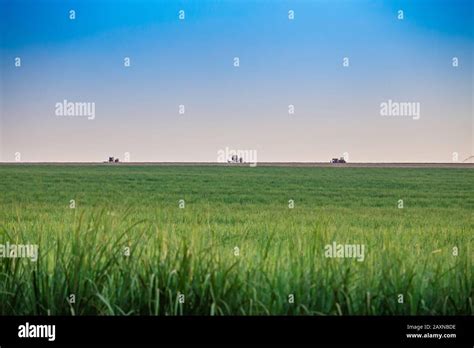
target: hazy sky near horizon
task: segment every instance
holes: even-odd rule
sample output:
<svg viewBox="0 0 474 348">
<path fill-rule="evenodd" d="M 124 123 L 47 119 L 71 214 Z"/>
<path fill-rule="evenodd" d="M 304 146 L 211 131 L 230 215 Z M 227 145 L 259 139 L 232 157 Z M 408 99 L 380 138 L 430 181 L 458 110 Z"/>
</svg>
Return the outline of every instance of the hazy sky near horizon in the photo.
<svg viewBox="0 0 474 348">
<path fill-rule="evenodd" d="M 473 131 L 473 0 L 411 0 L 401 1 L 351 0 L 231 1 L 190 0 L 186 1 L 140 0 L 55 1 L 49 0 L 0 0 L 0 161 L 15 161 L 15 153 L 21 153 L 21 161 L 103 161 L 109 156 L 123 157 L 127 151 L 132 161 L 217 161 L 219 149 L 257 150 L 258 161 L 327 161 L 348 152 L 350 162 L 451 162 L 456 151 L 460 161 L 474 153 Z M 56 104 L 64 101 L 95 103 L 95 118 L 56 115 Z M 420 103 L 420 116 L 381 116 L 381 103 L 390 101 Z M 130 57 L 131 67 L 124 67 L 124 57 Z M 179 20 L 179 10 L 185 10 L 185 20 Z M 234 67 L 234 57 L 240 58 L 240 67 Z M 69 19 L 70 10 L 75 10 L 76 19 Z M 294 19 L 288 19 L 288 10 L 294 10 Z M 349 66 L 343 66 L 343 57 L 349 57 Z M 185 105 L 185 114 L 179 114 L 179 105 Z M 403 10 L 404 20 L 397 19 L 399 10 Z M 458 58 L 458 66 L 453 68 L 453 57 Z M 21 59 L 21 67 L 15 66 L 17 56 Z M 294 106 L 294 114 L 288 113 L 290 104 Z"/>
</svg>

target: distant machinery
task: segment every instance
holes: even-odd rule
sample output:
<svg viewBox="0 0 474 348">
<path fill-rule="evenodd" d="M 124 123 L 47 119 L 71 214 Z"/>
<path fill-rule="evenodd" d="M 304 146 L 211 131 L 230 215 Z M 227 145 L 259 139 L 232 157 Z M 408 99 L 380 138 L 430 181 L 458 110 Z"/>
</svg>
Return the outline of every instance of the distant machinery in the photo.
<svg viewBox="0 0 474 348">
<path fill-rule="evenodd" d="M 236 155 L 232 155 L 231 159 L 227 161 L 229 162 L 227 163 L 243 163 L 243 159 L 241 156 L 240 158 Z"/>
<path fill-rule="evenodd" d="M 108 163 L 119 163 L 119 158 L 109 157 L 108 159 Z"/>
<path fill-rule="evenodd" d="M 339 159 L 337 158 L 333 158 L 331 161 L 331 163 L 346 163 L 346 159 L 345 161 L 344 157 L 340 157 Z"/>
<path fill-rule="evenodd" d="M 469 161 L 473 161 L 474 159 L 474 155 L 469 157 L 468 156 L 465 160 L 461 161 L 464 163 Z"/>
</svg>

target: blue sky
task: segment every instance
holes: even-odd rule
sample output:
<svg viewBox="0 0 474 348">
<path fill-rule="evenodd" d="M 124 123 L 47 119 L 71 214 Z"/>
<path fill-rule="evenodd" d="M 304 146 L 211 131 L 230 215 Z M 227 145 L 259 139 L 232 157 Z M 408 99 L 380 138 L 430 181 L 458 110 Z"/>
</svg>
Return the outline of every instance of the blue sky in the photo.
<svg viewBox="0 0 474 348">
<path fill-rule="evenodd" d="M 324 161 L 347 152 L 352 161 L 400 162 L 421 161 L 450 162 L 455 151 L 462 160 L 473 153 L 473 4 L 469 0 L 351 1 L 206 1 L 101 0 L 97 1 L 0 1 L 1 59 L 0 65 L 1 99 L 1 161 L 12 161 L 17 151 L 25 161 L 101 161 L 109 155 L 121 157 L 128 151 L 133 161 L 215 161 L 217 152 L 225 147 L 257 150 L 259 161 Z M 420 102 L 421 114 L 419 121 L 405 117 L 382 118 L 379 103 L 389 100 Z M 65 99 L 80 102 L 95 102 L 96 119 L 56 117 L 54 106 Z M 131 67 L 123 67 L 123 57 L 131 57 Z M 14 67 L 14 57 L 21 57 L 22 67 Z M 342 67 L 343 57 L 350 57 L 350 67 Z M 240 68 L 233 67 L 233 57 L 240 57 Z M 288 104 L 295 105 L 295 115 L 288 115 Z M 76 20 L 68 19 L 70 9 L 76 10 Z M 404 10 L 404 20 L 397 20 L 397 10 Z M 295 20 L 288 20 L 289 9 L 295 10 Z M 452 67 L 452 57 L 459 58 L 459 67 Z M 185 105 L 185 115 L 178 114 L 179 104 Z M 184 9 L 186 17 L 182 22 L 177 16 Z"/>
</svg>

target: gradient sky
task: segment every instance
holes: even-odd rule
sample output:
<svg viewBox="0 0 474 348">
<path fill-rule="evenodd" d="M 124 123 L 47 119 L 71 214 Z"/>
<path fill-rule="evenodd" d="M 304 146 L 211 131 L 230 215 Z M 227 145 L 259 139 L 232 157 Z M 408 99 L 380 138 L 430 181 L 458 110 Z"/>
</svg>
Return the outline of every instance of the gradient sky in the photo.
<svg viewBox="0 0 474 348">
<path fill-rule="evenodd" d="M 103 161 L 110 155 L 122 158 L 129 151 L 132 161 L 217 161 L 217 151 L 227 148 L 258 151 L 258 161 L 327 161 L 347 151 L 350 162 L 451 162 L 453 152 L 458 152 L 460 161 L 474 153 L 473 131 L 473 0 L 383 1 L 379 0 L 273 1 L 257 0 L 221 1 L 199 0 L 178 1 L 140 0 L 53 1 L 49 0 L 0 0 L 0 130 L 0 161 L 14 161 L 16 152 L 20 152 L 22 161 Z M 408 117 L 384 117 L 380 115 L 380 103 L 389 100 L 421 103 L 421 115 L 419 121 Z M 64 100 L 96 103 L 95 120 L 80 117 L 56 117 L 55 104 Z M 131 57 L 132 67 L 123 67 L 123 57 Z M 22 67 L 14 67 L 14 57 L 22 57 Z M 350 67 L 342 67 L 342 57 L 350 57 Z M 288 104 L 295 104 L 295 115 L 288 115 Z M 452 57 L 459 57 L 459 67 L 452 68 Z M 177 18 L 181 9 L 187 13 L 184 22 Z M 240 68 L 232 67 L 235 56 L 240 58 Z M 76 10 L 76 20 L 69 20 L 70 9 Z M 288 20 L 289 9 L 295 10 L 295 20 Z M 185 115 L 178 114 L 179 104 L 185 104 Z M 404 21 L 397 20 L 397 12 L 404 10 Z"/>
</svg>

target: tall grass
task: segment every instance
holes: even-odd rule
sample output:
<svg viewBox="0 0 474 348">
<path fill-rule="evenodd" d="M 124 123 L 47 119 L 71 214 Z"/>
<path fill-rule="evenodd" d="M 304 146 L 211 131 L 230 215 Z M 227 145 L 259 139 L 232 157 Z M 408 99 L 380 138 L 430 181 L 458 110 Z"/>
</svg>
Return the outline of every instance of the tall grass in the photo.
<svg viewBox="0 0 474 348">
<path fill-rule="evenodd" d="M 37 243 L 40 249 L 39 260 L 0 258 L 0 314 L 142 315 L 276 315 L 473 314 L 472 243 L 473 239 L 474 177 L 472 170 L 438 169 L 235 168 L 226 167 L 16 166 L 0 166 L 0 243 Z M 324 245 L 333 243 L 357 243 L 366 245 L 365 261 L 325 258 Z M 69 209 L 69 199 L 76 199 L 76 209 Z M 404 209 L 397 209 L 397 199 L 404 199 Z M 178 208 L 178 199 L 185 199 L 185 209 Z M 295 209 L 288 209 L 288 199 L 295 200 Z M 67 301 L 71 294 L 75 294 L 75 304 Z M 459 250 L 458 256 L 452 255 L 455 245 Z M 294 295 L 294 303 L 289 302 L 289 294 Z M 398 302 L 401 293 L 405 301 Z"/>
</svg>

